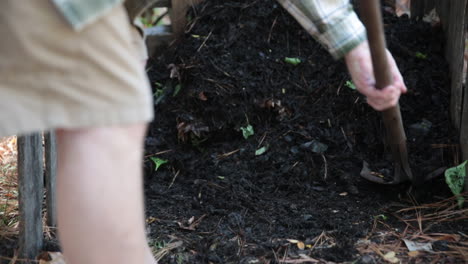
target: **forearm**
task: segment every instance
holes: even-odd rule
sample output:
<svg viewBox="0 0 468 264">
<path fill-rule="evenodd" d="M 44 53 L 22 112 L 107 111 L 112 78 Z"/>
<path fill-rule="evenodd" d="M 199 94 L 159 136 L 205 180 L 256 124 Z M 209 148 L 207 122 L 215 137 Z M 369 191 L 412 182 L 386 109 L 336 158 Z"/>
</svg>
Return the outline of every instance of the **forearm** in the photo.
<svg viewBox="0 0 468 264">
<path fill-rule="evenodd" d="M 302 26 L 306 30 L 319 42 L 326 48 L 335 59 L 339 59 L 366 40 L 366 35 L 365 28 L 357 16 L 348 0 L 277 0 Z"/>
</svg>

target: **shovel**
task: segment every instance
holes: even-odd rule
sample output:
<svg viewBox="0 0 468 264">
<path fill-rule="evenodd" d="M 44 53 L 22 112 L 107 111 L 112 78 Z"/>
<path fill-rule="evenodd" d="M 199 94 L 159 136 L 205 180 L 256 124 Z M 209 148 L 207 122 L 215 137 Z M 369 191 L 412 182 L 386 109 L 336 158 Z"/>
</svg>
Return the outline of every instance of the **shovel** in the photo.
<svg viewBox="0 0 468 264">
<path fill-rule="evenodd" d="M 387 142 L 390 146 L 394 165 L 394 173 L 393 180 L 388 181 L 378 176 L 369 169 L 369 165 L 365 162 L 361 172 L 361 176 L 369 181 L 381 184 L 388 184 L 392 185 L 401 183 L 410 180 L 415 185 L 419 185 L 428 178 L 415 177 L 412 173 L 409 164 L 407 147 L 406 142 L 406 135 L 403 126 L 401 114 L 398 103 L 396 106 L 383 111 L 382 115 L 386 131 L 387 138 Z M 380 4 L 380 0 L 360 0 L 361 12 L 361 16 L 367 30 L 368 40 L 371 53 L 374 73 L 377 89 L 382 89 L 393 83 L 393 78 L 387 58 L 386 43 L 383 26 L 381 9 Z"/>
</svg>

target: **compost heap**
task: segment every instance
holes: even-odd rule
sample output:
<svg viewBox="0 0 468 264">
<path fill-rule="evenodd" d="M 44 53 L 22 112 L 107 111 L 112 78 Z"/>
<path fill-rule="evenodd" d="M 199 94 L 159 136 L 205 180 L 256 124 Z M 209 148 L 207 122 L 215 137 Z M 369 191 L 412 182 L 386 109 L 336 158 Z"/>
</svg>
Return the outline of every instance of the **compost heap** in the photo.
<svg viewBox="0 0 468 264">
<path fill-rule="evenodd" d="M 364 159 L 380 170 L 392 170 L 383 141 L 384 131 L 381 115 L 366 104 L 365 99 L 354 89 L 344 63 L 333 59 L 293 18 L 274 1 L 209 0 L 190 11 L 190 21 L 183 39 L 172 47 L 162 56 L 150 62 L 149 73 L 155 96 L 156 117 L 150 128 L 146 142 L 147 159 L 145 163 L 147 204 L 152 238 L 165 241 L 182 240 L 183 244 L 165 259 L 165 263 L 176 263 L 175 252 L 182 254 L 187 263 L 249 263 L 253 259 L 275 260 L 286 239 L 295 239 L 311 243 L 324 231 L 334 242 L 314 250 L 312 256 L 332 261 L 350 261 L 356 259 L 355 242 L 370 233 L 374 217 L 382 213 L 381 209 L 393 202 L 400 202 L 410 185 L 381 186 L 370 183 L 359 176 Z M 424 174 L 458 162 L 455 132 L 449 120 L 449 83 L 440 30 L 422 22 L 413 22 L 406 18 L 399 19 L 387 14 L 384 19 L 389 49 L 394 55 L 410 91 L 400 99 L 401 109 L 407 134 L 411 166 L 414 172 Z M 422 202 L 431 202 L 436 196 L 449 198 L 450 192 L 441 177 L 419 188 L 415 198 Z M 461 223 L 433 227 L 448 232 L 464 228 Z"/>
</svg>

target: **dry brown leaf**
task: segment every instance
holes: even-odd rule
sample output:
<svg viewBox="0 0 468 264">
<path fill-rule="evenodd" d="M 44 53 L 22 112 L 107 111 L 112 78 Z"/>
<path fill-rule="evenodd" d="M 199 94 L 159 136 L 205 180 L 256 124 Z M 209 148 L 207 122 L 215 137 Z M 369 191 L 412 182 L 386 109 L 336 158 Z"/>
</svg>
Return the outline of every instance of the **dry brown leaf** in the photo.
<svg viewBox="0 0 468 264">
<path fill-rule="evenodd" d="M 416 257 L 421 253 L 418 251 L 410 251 L 412 252 L 408 252 L 408 256 L 411 257 Z"/>
<path fill-rule="evenodd" d="M 297 244 L 297 246 L 300 250 L 304 250 L 305 248 L 305 244 L 303 242 L 299 241 Z"/>
</svg>

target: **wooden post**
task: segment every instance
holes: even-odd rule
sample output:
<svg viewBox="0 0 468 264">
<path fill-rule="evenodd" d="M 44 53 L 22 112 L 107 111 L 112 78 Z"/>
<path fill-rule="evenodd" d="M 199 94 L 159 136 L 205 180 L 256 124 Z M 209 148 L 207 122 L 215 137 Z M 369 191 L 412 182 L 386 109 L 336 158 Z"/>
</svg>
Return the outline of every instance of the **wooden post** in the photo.
<svg viewBox="0 0 468 264">
<path fill-rule="evenodd" d="M 467 0 L 458 0 L 456 1 L 439 1 L 437 7 L 446 36 L 446 57 L 450 67 L 451 75 L 451 105 L 450 109 L 452 121 L 456 129 L 460 132 L 461 128 L 463 97 L 464 96 L 468 95 L 463 93 L 463 68 L 464 60 L 465 38 L 466 22 L 465 18 L 466 14 Z"/>
<path fill-rule="evenodd" d="M 42 215 L 43 187 L 43 157 L 42 134 L 34 134 L 27 136 L 18 137 L 18 167 L 19 201 L 20 230 L 19 237 L 19 257 L 27 259 L 34 260 L 42 249 L 43 243 Z"/>
<path fill-rule="evenodd" d="M 468 76 L 465 85 L 463 83 L 463 70 L 465 46 L 465 33 L 467 28 L 468 0 L 462 0 L 452 1 L 440 0 L 436 1 L 432 0 L 411 0 L 411 12 L 413 17 L 421 17 L 433 8 L 435 2 L 436 9 L 439 16 L 445 33 L 446 45 L 445 56 L 450 66 L 451 84 L 451 97 L 450 114 L 454 127 L 460 132 L 459 136 L 459 140 L 462 152 L 463 160 L 468 160 Z M 465 191 L 468 191 L 468 180 L 465 183 Z"/>
<path fill-rule="evenodd" d="M 460 133 L 460 142 L 462 153 L 463 161 L 468 160 L 468 74 L 467 72 L 466 78 L 467 78 L 465 83 L 464 90 L 464 99 L 462 117 Z M 468 166 L 466 166 L 466 173 L 467 177 L 465 179 L 465 186 L 464 191 L 468 193 Z"/>
<path fill-rule="evenodd" d="M 57 223 L 56 206 L 56 186 L 57 158 L 56 137 L 55 132 L 50 132 L 45 134 L 44 139 L 45 137 L 45 172 L 46 194 L 47 222 L 47 226 L 56 227 Z"/>
</svg>

